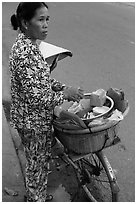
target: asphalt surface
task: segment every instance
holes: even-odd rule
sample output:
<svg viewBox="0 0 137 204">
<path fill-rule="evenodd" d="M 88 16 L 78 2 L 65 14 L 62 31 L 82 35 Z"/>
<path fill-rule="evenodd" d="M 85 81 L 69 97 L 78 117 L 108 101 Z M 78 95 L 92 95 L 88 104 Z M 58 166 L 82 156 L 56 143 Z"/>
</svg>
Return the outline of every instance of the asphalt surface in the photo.
<svg viewBox="0 0 137 204">
<path fill-rule="evenodd" d="M 5 202 L 22 202 L 24 199 L 25 191 L 23 175 L 20 167 L 20 163 L 18 157 L 16 153 L 15 147 L 11 136 L 9 127 L 7 121 L 6 117 L 5 116 L 5 112 L 3 108 L 2 111 L 2 201 Z"/>
<path fill-rule="evenodd" d="M 130 111 L 126 119 L 122 122 L 120 131 L 119 132 L 122 142 L 118 145 L 105 151 L 116 173 L 121 191 L 119 201 L 122 202 L 131 202 L 135 201 L 135 12 L 134 5 L 127 5 L 120 3 L 86 2 L 52 2 L 54 3 L 49 3 L 50 7 L 51 21 L 48 36 L 46 41 L 53 44 L 69 49 L 73 52 L 73 58 L 68 58 L 58 63 L 58 67 L 54 70 L 53 75 L 55 78 L 69 85 L 77 86 L 81 86 L 88 92 L 93 91 L 99 88 L 103 88 L 106 90 L 110 87 L 122 88 L 124 90 L 126 99 L 128 99 L 130 106 Z M 9 90 L 9 81 L 8 58 L 9 51 L 15 39 L 16 33 L 10 29 L 10 17 L 15 11 L 17 4 L 16 2 L 3 2 L 2 18 L 3 16 L 2 23 L 3 28 L 2 32 L 3 53 L 2 57 L 3 63 L 2 73 L 3 81 L 3 97 L 6 101 L 10 99 Z"/>
</svg>

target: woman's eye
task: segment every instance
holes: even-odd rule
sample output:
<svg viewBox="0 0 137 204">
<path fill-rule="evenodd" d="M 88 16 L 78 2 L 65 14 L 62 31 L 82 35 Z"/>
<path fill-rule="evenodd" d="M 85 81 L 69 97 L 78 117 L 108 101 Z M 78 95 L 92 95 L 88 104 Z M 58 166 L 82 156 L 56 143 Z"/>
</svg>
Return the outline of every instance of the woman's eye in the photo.
<svg viewBox="0 0 137 204">
<path fill-rule="evenodd" d="M 47 18 L 46 21 L 49 22 L 49 18 Z"/>
<path fill-rule="evenodd" d="M 38 20 L 40 21 L 44 21 L 44 19 L 42 18 L 40 19 Z"/>
<path fill-rule="evenodd" d="M 46 20 L 47 23 L 49 23 L 49 18 L 44 19 L 46 18 L 40 18 L 39 20 L 40 22 L 44 22 Z"/>
</svg>

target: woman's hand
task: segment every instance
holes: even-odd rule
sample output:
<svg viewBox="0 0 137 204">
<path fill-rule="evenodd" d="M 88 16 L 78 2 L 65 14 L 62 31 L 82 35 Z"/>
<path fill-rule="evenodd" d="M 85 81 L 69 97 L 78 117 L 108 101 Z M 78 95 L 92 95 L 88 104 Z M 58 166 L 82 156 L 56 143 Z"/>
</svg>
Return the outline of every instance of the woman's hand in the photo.
<svg viewBox="0 0 137 204">
<path fill-rule="evenodd" d="M 84 95 L 83 92 L 84 92 L 81 88 L 67 87 L 64 89 L 65 100 L 66 99 L 70 101 L 75 101 L 79 102 L 80 100 L 81 99 L 82 99 Z"/>
</svg>

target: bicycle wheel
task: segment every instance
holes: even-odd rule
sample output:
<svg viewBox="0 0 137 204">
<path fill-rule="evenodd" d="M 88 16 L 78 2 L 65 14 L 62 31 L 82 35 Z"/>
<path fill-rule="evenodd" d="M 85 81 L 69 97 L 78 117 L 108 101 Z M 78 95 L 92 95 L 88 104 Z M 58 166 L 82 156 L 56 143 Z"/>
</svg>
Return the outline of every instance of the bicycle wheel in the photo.
<svg viewBox="0 0 137 204">
<path fill-rule="evenodd" d="M 78 168 L 79 166 L 80 171 L 76 171 L 77 178 L 79 183 L 83 189 L 90 200 L 100 202 L 117 202 L 118 200 L 118 196 L 119 188 L 116 181 L 116 178 L 112 169 L 106 157 L 103 153 L 104 152 L 97 152 L 99 153 L 91 154 L 91 155 L 81 159 L 78 161 L 77 162 Z"/>
</svg>

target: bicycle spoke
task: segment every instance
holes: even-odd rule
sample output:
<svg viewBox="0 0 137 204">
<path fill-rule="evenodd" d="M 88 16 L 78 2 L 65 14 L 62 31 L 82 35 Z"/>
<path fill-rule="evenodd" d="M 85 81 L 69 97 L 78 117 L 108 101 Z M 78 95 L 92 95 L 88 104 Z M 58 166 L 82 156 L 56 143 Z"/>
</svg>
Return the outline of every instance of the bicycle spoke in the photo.
<svg viewBox="0 0 137 204">
<path fill-rule="evenodd" d="M 81 184 L 85 185 L 88 190 L 88 193 L 86 193 L 90 198 L 89 193 L 89 192 L 92 194 L 97 201 L 101 201 L 110 202 L 112 201 L 112 194 L 110 182 L 105 170 L 101 162 L 96 154 L 94 154 L 87 158 L 87 157 L 80 160 L 79 164 L 80 164 L 79 166 L 81 169 L 83 173 L 83 177 L 79 178 L 84 180 L 81 181 Z"/>
</svg>

